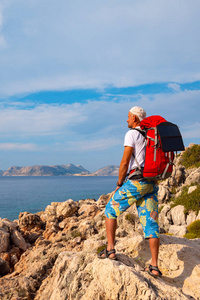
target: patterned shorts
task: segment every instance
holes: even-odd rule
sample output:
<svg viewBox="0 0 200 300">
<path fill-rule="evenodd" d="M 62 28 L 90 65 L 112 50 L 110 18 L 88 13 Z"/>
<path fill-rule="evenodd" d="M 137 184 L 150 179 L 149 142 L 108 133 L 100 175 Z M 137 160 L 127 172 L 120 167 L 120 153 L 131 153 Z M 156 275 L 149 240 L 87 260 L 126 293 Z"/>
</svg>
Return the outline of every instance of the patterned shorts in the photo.
<svg viewBox="0 0 200 300">
<path fill-rule="evenodd" d="M 130 207 L 134 202 L 136 205 L 139 217 L 143 230 L 144 234 L 144 238 L 159 238 L 158 213 L 158 198 L 157 200 L 158 185 L 153 181 L 145 180 L 144 179 L 137 181 L 127 180 L 116 192 L 111 198 L 109 202 L 108 202 L 106 206 L 105 213 L 106 217 L 110 219 L 115 219 Z"/>
</svg>

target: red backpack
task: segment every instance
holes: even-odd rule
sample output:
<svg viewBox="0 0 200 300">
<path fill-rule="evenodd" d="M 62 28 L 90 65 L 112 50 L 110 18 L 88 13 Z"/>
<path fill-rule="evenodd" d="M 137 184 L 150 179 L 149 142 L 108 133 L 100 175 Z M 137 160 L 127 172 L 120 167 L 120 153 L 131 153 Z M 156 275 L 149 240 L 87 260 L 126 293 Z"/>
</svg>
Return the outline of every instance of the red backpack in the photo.
<svg viewBox="0 0 200 300">
<path fill-rule="evenodd" d="M 138 131 L 145 137 L 146 145 L 145 161 L 144 168 L 141 168 L 136 160 L 138 166 L 137 170 L 134 170 L 130 172 L 129 178 L 134 178 L 134 172 L 138 177 L 139 171 L 143 178 L 159 180 L 168 178 L 171 175 L 173 167 L 174 151 L 181 151 L 185 149 L 181 135 L 178 127 L 174 124 L 166 121 L 163 117 L 159 116 L 151 116 L 146 118 L 141 121 L 140 126 L 142 130 L 134 129 Z"/>
</svg>

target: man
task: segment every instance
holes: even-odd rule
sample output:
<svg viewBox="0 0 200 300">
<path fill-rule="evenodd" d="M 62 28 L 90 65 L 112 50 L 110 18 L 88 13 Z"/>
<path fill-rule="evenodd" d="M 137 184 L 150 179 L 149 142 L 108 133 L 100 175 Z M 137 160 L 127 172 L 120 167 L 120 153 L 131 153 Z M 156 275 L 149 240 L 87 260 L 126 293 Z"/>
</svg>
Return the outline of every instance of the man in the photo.
<svg viewBox="0 0 200 300">
<path fill-rule="evenodd" d="M 130 109 L 127 122 L 130 129 L 125 135 L 124 144 L 124 153 L 120 165 L 117 186 L 114 194 L 106 206 L 105 212 L 106 218 L 106 228 L 108 244 L 106 249 L 99 253 L 98 257 L 102 259 L 105 258 L 116 259 L 114 246 L 115 242 L 115 234 L 117 226 L 117 217 L 129 208 L 134 203 L 136 203 L 138 213 L 144 233 L 144 238 L 149 239 L 149 242 L 152 259 L 149 267 L 145 269 L 151 275 L 155 277 L 162 275 L 158 267 L 159 236 L 158 217 L 158 203 L 157 196 L 158 186 L 156 182 L 154 181 L 144 179 L 141 175 L 137 175 L 131 172 L 134 175 L 129 176 L 129 179 L 125 180 L 126 176 L 133 170 L 138 170 L 138 165 L 143 168 L 145 159 L 145 143 L 143 135 L 136 129 L 140 129 L 140 122 L 146 117 L 146 113 L 143 108 L 135 106 Z"/>
</svg>

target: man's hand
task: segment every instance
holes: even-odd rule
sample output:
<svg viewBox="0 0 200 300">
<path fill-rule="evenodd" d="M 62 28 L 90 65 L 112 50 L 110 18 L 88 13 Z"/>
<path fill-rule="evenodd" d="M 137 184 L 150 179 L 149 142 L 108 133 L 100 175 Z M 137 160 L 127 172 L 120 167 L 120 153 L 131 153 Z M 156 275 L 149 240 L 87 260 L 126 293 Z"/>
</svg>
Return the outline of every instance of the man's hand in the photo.
<svg viewBox="0 0 200 300">
<path fill-rule="evenodd" d="M 116 192 L 120 187 L 121 186 L 117 186 L 114 192 Z"/>
</svg>

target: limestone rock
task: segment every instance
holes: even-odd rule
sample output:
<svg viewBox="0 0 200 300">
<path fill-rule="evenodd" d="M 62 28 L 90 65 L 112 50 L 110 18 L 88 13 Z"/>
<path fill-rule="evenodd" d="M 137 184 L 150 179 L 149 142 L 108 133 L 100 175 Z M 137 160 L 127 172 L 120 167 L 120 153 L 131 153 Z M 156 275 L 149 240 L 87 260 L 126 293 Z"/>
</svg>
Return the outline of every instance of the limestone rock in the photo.
<svg viewBox="0 0 200 300">
<path fill-rule="evenodd" d="M 187 230 L 187 226 L 185 225 L 180 226 L 176 225 L 172 225 L 169 227 L 169 231 L 168 231 L 169 233 L 177 236 L 182 237 L 186 234 Z"/>
<path fill-rule="evenodd" d="M 83 218 L 89 217 L 94 218 L 97 213 L 98 209 L 99 208 L 95 205 L 93 205 L 83 204 L 78 211 L 78 213 L 82 219 Z"/>
<path fill-rule="evenodd" d="M 161 233 L 165 233 L 168 232 L 170 225 L 172 225 L 172 224 L 171 207 L 169 205 L 165 205 L 159 214 L 159 221 L 160 231 Z"/>
<path fill-rule="evenodd" d="M 197 189 L 197 186 L 190 186 L 188 189 L 188 194 L 192 193 L 193 191 Z"/>
<path fill-rule="evenodd" d="M 173 174 L 175 179 L 175 181 L 177 186 L 185 182 L 186 176 L 185 167 L 181 166 L 176 166 Z"/>
<path fill-rule="evenodd" d="M 101 299 L 171 299 L 187 299 L 187 295 L 197 299 L 200 295 L 197 287 L 197 283 L 199 279 L 199 273 L 200 259 L 199 255 L 200 239 L 192 240 L 183 239 L 178 237 L 161 235 L 161 243 L 159 257 L 159 266 L 163 274 L 162 279 L 155 279 L 145 272 L 142 272 L 145 263 L 150 263 L 150 251 L 148 241 L 143 239 L 142 235 L 133 231 L 129 232 L 127 236 L 119 234 L 116 238 L 116 248 L 118 261 L 112 261 L 108 259 L 100 260 L 96 258 L 96 251 L 99 246 L 106 244 L 106 240 L 101 239 L 105 233 L 105 228 L 98 233 L 95 232 L 95 221 L 88 218 L 81 220 L 74 216 L 65 219 L 66 223 L 64 229 L 55 234 L 55 238 L 52 243 L 40 236 L 37 240 L 34 247 L 29 249 L 23 254 L 18 262 L 17 261 L 20 251 L 19 249 L 13 249 L 14 272 L 0 279 L 0 299 L 3 294 L 6 300 L 10 299 L 10 292 L 17 300 L 19 289 L 25 299 L 48 299 L 52 300 L 67 299 L 80 299 L 84 300 Z M 74 230 L 79 230 L 85 226 L 88 237 L 84 242 L 78 237 L 67 240 L 62 240 L 62 236 Z M 117 232 L 122 232 L 127 230 L 132 224 L 127 221 L 122 215 L 118 226 Z M 163 213 L 166 218 L 170 218 L 170 206 L 163 208 Z M 133 206 L 128 213 L 136 212 Z M 55 242 L 59 235 L 61 242 Z M 64 232 L 67 228 L 71 230 Z"/>
<path fill-rule="evenodd" d="M 176 287 L 164 280 L 156 280 L 145 272 L 136 264 L 135 260 L 121 253 L 117 253 L 118 261 L 114 261 L 107 259 L 101 260 L 96 258 L 95 254 L 90 254 L 82 252 L 77 253 L 73 252 L 62 252 L 58 257 L 52 270 L 50 277 L 44 280 L 36 295 L 35 300 L 42 300 L 46 299 L 53 300 L 76 299 L 88 300 L 99 299 L 126 299 L 124 300 L 133 299 L 179 299 L 177 300 L 187 299 L 187 297 Z"/>
<path fill-rule="evenodd" d="M 80 223 L 78 231 L 79 231 L 83 239 L 87 239 L 88 238 L 92 235 L 96 233 L 97 233 L 96 227 L 93 221 L 87 220 L 87 219 L 85 220 Z"/>
<path fill-rule="evenodd" d="M 97 201 L 96 203 L 98 207 L 103 208 L 101 209 L 105 208 L 106 205 L 111 197 L 112 197 L 113 193 L 110 193 L 106 195 L 101 195 Z"/>
<path fill-rule="evenodd" d="M 173 171 L 171 177 L 168 178 L 166 182 L 169 187 L 176 187 L 184 183 L 186 178 L 186 171 L 185 167 L 182 166 L 177 164 L 177 162 L 176 162 L 173 168 Z"/>
<path fill-rule="evenodd" d="M 26 228 L 26 230 L 30 230 L 34 228 L 38 229 L 37 230 L 42 228 L 44 225 L 39 215 L 26 212 L 19 214 L 19 225 L 20 229 L 22 229 Z"/>
<path fill-rule="evenodd" d="M 51 205 L 48 205 L 45 210 L 45 214 L 49 216 L 52 215 L 56 215 L 56 210 L 57 206 L 61 203 L 59 202 L 52 202 Z"/>
<path fill-rule="evenodd" d="M 136 206 L 132 205 L 126 212 L 119 216 L 116 234 L 116 243 L 117 261 L 112 261 L 108 259 L 99 260 L 96 256 L 97 248 L 107 243 L 106 236 L 104 209 L 112 194 L 103 195 L 96 201 L 92 199 L 81 200 L 76 202 L 70 199 L 64 202 L 53 202 L 42 212 L 31 214 L 26 212 L 19 215 L 19 221 L 12 222 L 7 219 L 0 219 L 0 263 L 4 264 L 6 271 L 0 281 L 0 299 L 11 300 L 17 299 L 56 300 L 66 299 L 101 300 L 159 299 L 200 299 L 199 283 L 200 279 L 200 259 L 199 255 L 200 239 L 188 240 L 182 237 L 186 231 L 189 224 L 200 217 L 200 213 L 191 212 L 186 216 L 182 205 L 171 208 L 169 201 L 172 192 L 176 191 L 176 196 L 188 182 L 198 182 L 199 169 L 186 169 L 180 165 L 176 165 L 171 177 L 159 184 L 159 202 L 163 207 L 159 215 L 160 233 L 172 233 L 173 235 L 161 234 L 161 241 L 158 265 L 164 277 L 155 279 L 147 273 L 142 271 L 145 265 L 150 263 L 151 258 L 148 240 L 143 239 L 142 231 L 137 212 Z M 176 162 L 181 159 L 177 157 Z"/>
<path fill-rule="evenodd" d="M 189 225 L 193 222 L 198 219 L 196 215 L 196 212 L 190 211 L 192 212 L 189 212 L 188 216 L 187 214 L 186 224 Z"/>
<path fill-rule="evenodd" d="M 0 229 L 0 253 L 2 252 L 6 252 L 9 246 L 10 242 L 9 238 L 10 236 L 10 235 L 5 229 L 1 228 Z"/>
<path fill-rule="evenodd" d="M 199 212 L 196 218 L 196 220 L 200 220 L 200 209 Z"/>
<path fill-rule="evenodd" d="M 172 219 L 174 225 L 185 225 L 186 223 L 186 217 L 184 213 L 184 206 L 180 205 L 176 206 L 171 209 L 171 213 Z"/>
<path fill-rule="evenodd" d="M 10 271 L 10 267 L 8 262 L 7 261 L 0 258 L 0 275 L 5 275 L 9 273 Z"/>
<path fill-rule="evenodd" d="M 11 239 L 14 245 L 18 247 L 24 251 L 26 251 L 27 247 L 27 244 L 24 239 L 22 235 L 19 231 L 15 230 L 11 233 Z"/>
<path fill-rule="evenodd" d="M 8 252 L 4 252 L 0 253 L 0 258 L 7 261 L 9 264 L 10 260 L 10 256 Z"/>
<path fill-rule="evenodd" d="M 170 192 L 168 187 L 161 185 L 159 185 L 158 195 L 158 199 L 159 203 L 166 203 L 170 198 Z"/>
<path fill-rule="evenodd" d="M 63 218 L 61 219 L 66 218 L 72 216 L 78 211 L 78 206 L 77 202 L 75 202 L 72 200 L 68 200 L 64 202 L 59 204 L 56 209 L 56 214 L 58 218 Z"/>
<path fill-rule="evenodd" d="M 191 185 L 193 183 L 200 183 L 200 166 L 198 169 L 194 169 L 187 177 L 185 181 L 185 185 Z"/>
<path fill-rule="evenodd" d="M 9 253 L 10 257 L 10 263 L 12 267 L 18 262 L 21 256 L 21 252 L 19 248 L 17 247 L 13 247 L 10 251 Z"/>
<path fill-rule="evenodd" d="M 36 292 L 39 288 L 42 282 L 49 274 L 52 268 L 59 253 L 63 251 L 64 246 L 60 243 L 56 243 L 52 245 L 50 244 L 44 245 L 38 245 L 33 251 L 27 250 L 21 257 L 19 262 L 15 266 L 14 272 L 0 279 L 0 299 L 10 300 L 11 299 L 33 299 Z"/>
<path fill-rule="evenodd" d="M 2 219 L 0 219 L 0 228 L 4 228 L 7 232 L 11 232 L 9 231 L 14 230 L 18 228 L 18 224 L 15 222 L 11 221 L 6 218 Z"/>
</svg>

